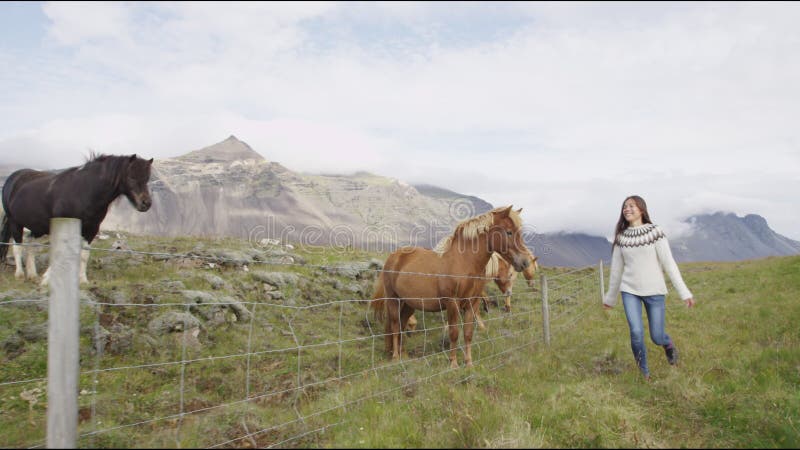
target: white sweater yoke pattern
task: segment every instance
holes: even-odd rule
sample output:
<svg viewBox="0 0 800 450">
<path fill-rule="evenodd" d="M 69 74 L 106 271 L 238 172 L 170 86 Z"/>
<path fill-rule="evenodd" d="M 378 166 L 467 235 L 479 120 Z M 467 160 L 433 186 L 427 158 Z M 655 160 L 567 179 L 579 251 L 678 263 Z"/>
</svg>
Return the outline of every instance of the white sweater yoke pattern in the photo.
<svg viewBox="0 0 800 450">
<path fill-rule="evenodd" d="M 622 247 L 638 247 L 653 244 L 660 239 L 666 237 L 662 230 L 653 224 L 646 224 L 641 226 L 626 229 L 618 236 L 617 243 Z"/>
<path fill-rule="evenodd" d="M 612 255 L 608 290 L 604 297 L 603 302 L 611 307 L 615 305 L 621 291 L 641 296 L 666 295 L 667 291 L 663 273 L 667 273 L 673 286 L 682 300 L 693 297 L 683 280 L 677 265 L 673 259 L 666 234 L 656 225 L 650 223 L 635 227 L 629 227 L 617 236 Z"/>
</svg>

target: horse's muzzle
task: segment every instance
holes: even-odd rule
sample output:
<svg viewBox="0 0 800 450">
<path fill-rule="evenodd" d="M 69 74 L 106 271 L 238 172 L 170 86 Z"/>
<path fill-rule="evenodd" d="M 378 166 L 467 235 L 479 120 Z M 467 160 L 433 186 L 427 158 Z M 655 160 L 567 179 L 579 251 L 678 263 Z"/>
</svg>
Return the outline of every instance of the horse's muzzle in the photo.
<svg viewBox="0 0 800 450">
<path fill-rule="evenodd" d="M 149 210 L 152 205 L 152 201 L 148 198 L 149 199 L 143 199 L 136 208 L 141 212 L 144 212 Z"/>
<path fill-rule="evenodd" d="M 526 256 L 514 256 L 512 265 L 513 265 L 515 271 L 520 272 L 524 271 L 531 263 L 529 258 Z"/>
</svg>

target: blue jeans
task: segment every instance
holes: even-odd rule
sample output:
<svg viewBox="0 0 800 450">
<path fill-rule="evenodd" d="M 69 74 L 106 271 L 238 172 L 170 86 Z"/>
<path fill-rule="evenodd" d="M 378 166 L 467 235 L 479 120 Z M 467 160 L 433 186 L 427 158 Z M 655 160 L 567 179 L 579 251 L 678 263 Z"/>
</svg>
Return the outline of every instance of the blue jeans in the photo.
<svg viewBox="0 0 800 450">
<path fill-rule="evenodd" d="M 657 345 L 667 347 L 672 345 L 672 341 L 665 331 L 665 295 L 639 296 L 626 292 L 621 292 L 622 299 L 630 331 L 631 347 L 635 359 L 643 375 L 649 376 L 649 369 L 647 363 L 647 357 L 644 339 L 644 332 L 642 314 L 642 304 L 644 304 L 647 314 L 651 340 Z"/>
</svg>

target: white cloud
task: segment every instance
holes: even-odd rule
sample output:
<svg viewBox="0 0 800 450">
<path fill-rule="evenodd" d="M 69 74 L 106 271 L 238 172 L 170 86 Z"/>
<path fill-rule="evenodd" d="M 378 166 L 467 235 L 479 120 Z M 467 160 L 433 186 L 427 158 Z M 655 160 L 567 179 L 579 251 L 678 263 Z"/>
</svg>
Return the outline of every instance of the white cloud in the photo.
<svg viewBox="0 0 800 450">
<path fill-rule="evenodd" d="M 129 25 L 131 8 L 122 3 L 76 2 L 48 2 L 43 5 L 43 11 L 53 23 L 48 32 L 50 36 L 60 43 L 66 45 L 74 45 L 93 40 L 124 37 L 129 33 Z"/>
<path fill-rule="evenodd" d="M 719 209 L 764 215 L 777 231 L 800 240 L 799 215 L 789 192 L 799 192 L 800 145 L 795 119 L 800 114 L 800 43 L 800 8 L 787 4 L 654 5 L 506 4 L 495 9 L 482 5 L 287 3 L 182 3 L 46 4 L 44 10 L 52 24 L 40 55 L 23 56 L 0 53 L 0 60 L 22 68 L 18 75 L 5 73 L 0 80 L 22 88 L 0 95 L 0 114 L 9 119 L 0 128 L 1 159 L 76 164 L 87 148 L 110 153 L 140 153 L 157 157 L 172 156 L 212 144 L 233 133 L 272 160 L 298 171 L 319 172 L 366 170 L 411 181 L 435 183 L 489 200 L 521 206 L 542 231 L 565 229 L 608 235 L 617 217 L 618 204 L 629 194 L 640 193 L 652 204 L 661 222 L 675 225 L 683 215 Z"/>
</svg>

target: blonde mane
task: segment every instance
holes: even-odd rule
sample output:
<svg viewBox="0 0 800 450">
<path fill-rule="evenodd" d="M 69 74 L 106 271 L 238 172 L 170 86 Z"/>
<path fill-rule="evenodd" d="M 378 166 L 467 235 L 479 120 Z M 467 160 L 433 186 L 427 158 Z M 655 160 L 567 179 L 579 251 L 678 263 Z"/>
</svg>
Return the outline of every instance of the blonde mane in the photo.
<svg viewBox="0 0 800 450">
<path fill-rule="evenodd" d="M 493 225 L 493 213 L 507 209 L 509 207 L 498 207 L 480 215 L 464 220 L 457 225 L 453 233 L 440 241 L 433 250 L 440 256 L 447 252 L 451 247 L 453 240 L 460 235 L 468 240 L 472 240 L 477 239 L 479 235 L 486 232 Z M 521 228 L 522 224 L 521 217 L 517 211 L 511 209 L 508 216 L 512 221 L 516 228 Z"/>
<path fill-rule="evenodd" d="M 500 276 L 499 270 L 500 268 L 500 261 L 502 258 L 499 253 L 494 252 L 486 266 L 485 276 L 488 278 L 496 278 Z M 516 279 L 518 274 L 515 270 L 510 270 L 509 280 L 513 283 Z"/>
<path fill-rule="evenodd" d="M 500 256 L 496 253 L 492 253 L 492 255 L 486 266 L 485 275 L 486 277 L 493 278 L 497 276 L 499 271 L 499 264 L 500 266 L 499 260 Z"/>
</svg>

